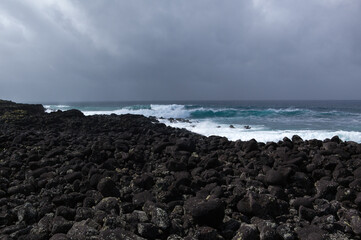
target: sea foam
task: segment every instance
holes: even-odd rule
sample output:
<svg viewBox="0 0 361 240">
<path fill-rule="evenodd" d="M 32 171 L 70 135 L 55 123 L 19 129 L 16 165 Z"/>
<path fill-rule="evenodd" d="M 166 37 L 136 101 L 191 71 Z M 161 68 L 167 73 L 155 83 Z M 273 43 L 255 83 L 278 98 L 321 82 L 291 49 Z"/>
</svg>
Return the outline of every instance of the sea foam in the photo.
<svg viewBox="0 0 361 240">
<path fill-rule="evenodd" d="M 249 125 L 250 129 L 246 129 L 245 125 L 233 124 L 232 126 L 225 124 L 220 124 L 210 121 L 198 121 L 189 123 L 185 122 L 171 122 L 166 119 L 162 119 L 161 122 L 169 126 L 179 128 L 184 128 L 190 131 L 206 136 L 212 136 L 212 135 L 225 137 L 230 140 L 234 141 L 239 140 L 245 140 L 243 141 L 254 139 L 261 142 L 269 142 L 271 141 L 276 142 L 281 140 L 285 137 L 292 138 L 293 135 L 299 135 L 303 140 L 317 139 L 324 140 L 322 139 L 331 138 L 337 135 L 341 139 L 345 141 L 350 141 L 361 142 L 361 133 L 354 131 L 344 131 L 340 130 L 336 131 L 316 130 L 272 130 L 260 125 Z"/>
</svg>

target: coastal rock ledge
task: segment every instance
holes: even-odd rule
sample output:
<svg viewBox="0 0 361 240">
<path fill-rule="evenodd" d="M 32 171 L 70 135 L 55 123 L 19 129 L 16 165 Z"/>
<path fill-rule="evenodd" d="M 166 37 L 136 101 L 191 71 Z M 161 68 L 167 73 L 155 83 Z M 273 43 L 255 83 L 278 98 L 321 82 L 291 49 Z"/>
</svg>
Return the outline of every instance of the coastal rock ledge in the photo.
<svg viewBox="0 0 361 240">
<path fill-rule="evenodd" d="M 205 137 L 185 130 L 168 127 L 152 118 L 136 115 L 111 115 L 85 116 L 79 111 L 75 110 L 46 113 L 41 105 L 18 104 L 7 101 L 0 101 L 0 240 L 22 239 L 26 240 L 145 239 L 206 239 L 210 240 L 251 239 L 308 240 L 315 239 L 360 239 L 361 229 L 361 145 L 354 142 L 343 142 L 337 137 L 324 140 L 303 140 L 298 136 L 278 142 L 261 143 L 254 140 L 233 142 L 221 137 Z"/>
</svg>

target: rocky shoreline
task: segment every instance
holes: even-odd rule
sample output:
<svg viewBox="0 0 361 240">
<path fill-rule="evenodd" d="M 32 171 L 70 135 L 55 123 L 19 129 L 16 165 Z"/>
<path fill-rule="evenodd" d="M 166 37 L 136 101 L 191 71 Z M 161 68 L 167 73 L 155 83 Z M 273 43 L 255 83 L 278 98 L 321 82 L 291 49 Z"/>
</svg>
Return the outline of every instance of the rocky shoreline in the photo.
<svg viewBox="0 0 361 240">
<path fill-rule="evenodd" d="M 338 137 L 324 140 L 303 140 L 295 135 L 292 139 L 286 138 L 277 143 L 261 143 L 253 140 L 233 142 L 221 137 L 206 137 L 181 129 L 175 129 L 158 123 L 155 119 L 137 115 L 84 116 L 80 111 L 74 110 L 63 112 L 45 113 L 41 105 L 16 104 L 8 101 L 0 101 L 0 239 L 55 240 L 82 239 L 218 239 L 262 239 L 308 240 L 319 239 L 360 239 L 361 229 L 361 144 L 341 141 Z"/>
</svg>

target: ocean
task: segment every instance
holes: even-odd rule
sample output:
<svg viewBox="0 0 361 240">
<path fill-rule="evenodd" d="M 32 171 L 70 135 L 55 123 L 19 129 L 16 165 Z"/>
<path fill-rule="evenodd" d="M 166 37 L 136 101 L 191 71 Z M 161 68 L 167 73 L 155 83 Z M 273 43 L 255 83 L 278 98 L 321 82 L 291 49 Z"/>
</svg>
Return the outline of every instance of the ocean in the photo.
<svg viewBox="0 0 361 240">
<path fill-rule="evenodd" d="M 58 104 L 59 103 L 43 104 L 47 112 L 61 110 L 78 109 L 86 115 L 105 114 L 139 114 L 147 116 L 154 116 L 161 122 L 169 126 L 180 128 L 185 128 L 193 132 L 208 136 L 214 135 L 226 137 L 230 140 L 246 140 L 255 139 L 262 142 L 278 141 L 286 137 L 290 138 L 294 135 L 298 135 L 305 140 L 331 138 L 337 135 L 344 141 L 353 141 L 361 143 L 361 101 L 204 101 L 182 102 L 90 102 Z"/>
</svg>

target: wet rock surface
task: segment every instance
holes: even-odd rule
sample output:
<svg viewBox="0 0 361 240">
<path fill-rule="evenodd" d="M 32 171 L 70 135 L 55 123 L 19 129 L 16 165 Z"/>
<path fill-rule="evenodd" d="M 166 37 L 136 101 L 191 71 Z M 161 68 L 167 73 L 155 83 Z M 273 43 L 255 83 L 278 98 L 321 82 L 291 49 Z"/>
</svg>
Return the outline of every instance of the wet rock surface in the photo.
<svg viewBox="0 0 361 240">
<path fill-rule="evenodd" d="M 26 105 L 1 100 L 0 105 L 0 239 L 148 239 L 331 239 L 360 239 L 361 230 L 361 145 L 353 142 L 343 142 L 337 137 L 324 140 L 303 140 L 298 136 L 275 143 L 260 143 L 254 140 L 233 142 L 221 137 L 205 137 L 180 129 L 171 128 L 159 123 L 155 119 L 136 115 L 85 116 L 77 110 L 63 112 L 45 113 L 42 105 Z"/>
</svg>

